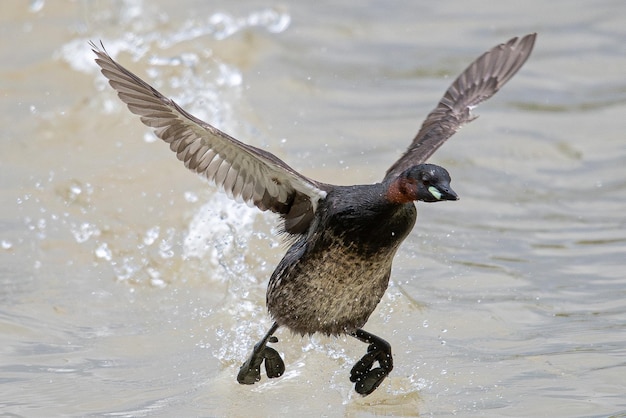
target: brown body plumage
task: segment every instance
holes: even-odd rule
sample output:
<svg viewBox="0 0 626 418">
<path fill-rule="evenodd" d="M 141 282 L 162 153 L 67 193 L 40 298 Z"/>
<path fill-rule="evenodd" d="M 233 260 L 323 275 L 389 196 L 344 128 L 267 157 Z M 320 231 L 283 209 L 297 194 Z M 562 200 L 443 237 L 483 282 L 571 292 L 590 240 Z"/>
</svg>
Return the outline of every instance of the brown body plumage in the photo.
<svg viewBox="0 0 626 418">
<path fill-rule="evenodd" d="M 288 251 L 270 278 L 267 294 L 267 308 L 277 323 L 301 334 L 319 332 L 330 334 L 350 333 L 363 326 L 383 295 L 388 285 L 393 257 L 400 244 L 412 229 L 416 218 L 416 210 L 413 203 L 390 203 L 385 198 L 386 190 L 382 184 L 333 188 L 319 206 L 313 221 L 315 225 L 307 235 L 300 235 Z"/>
<path fill-rule="evenodd" d="M 368 353 L 352 368 L 351 377 L 357 392 L 366 395 L 375 390 L 393 367 L 390 347 L 387 342 L 361 329 L 379 302 L 388 285 L 393 258 L 399 246 L 413 228 L 416 218 L 415 200 L 430 202 L 458 199 L 450 187 L 450 176 L 444 168 L 424 163 L 460 126 L 474 119 L 471 109 L 497 92 L 522 66 L 532 51 L 535 33 L 497 46 L 480 56 L 453 82 L 438 105 L 428 116 L 407 150 L 388 170 L 382 182 L 370 185 L 338 186 L 322 183 L 303 176 L 272 154 L 239 141 L 191 115 L 112 59 L 105 51 L 92 44 L 97 63 L 123 102 L 164 140 L 188 168 L 202 174 L 222 188 L 231 196 L 281 216 L 284 230 L 292 239 L 292 244 L 270 278 L 267 294 L 267 307 L 275 323 L 241 368 L 238 377 L 240 383 L 254 383 L 260 379 L 260 366 L 264 361 L 268 377 L 278 377 L 285 371 L 282 359 L 267 343 L 277 341 L 273 334 L 280 325 L 302 334 L 322 333 L 333 335 L 347 333 L 369 344 Z M 376 361 L 380 367 L 372 368 Z"/>
</svg>

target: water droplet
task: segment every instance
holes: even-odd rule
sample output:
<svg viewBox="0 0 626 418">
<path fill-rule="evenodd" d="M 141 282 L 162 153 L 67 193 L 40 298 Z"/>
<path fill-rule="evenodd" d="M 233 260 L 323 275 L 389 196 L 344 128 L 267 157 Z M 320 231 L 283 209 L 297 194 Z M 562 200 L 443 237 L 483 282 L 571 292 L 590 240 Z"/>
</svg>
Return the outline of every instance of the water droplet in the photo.
<svg viewBox="0 0 626 418">
<path fill-rule="evenodd" d="M 150 280 L 150 284 L 155 287 L 162 289 L 166 287 L 167 285 L 165 281 L 163 279 L 159 278 L 151 278 Z"/>
<path fill-rule="evenodd" d="M 153 244 L 159 236 L 160 231 L 160 227 L 159 226 L 155 226 L 155 227 L 149 229 L 146 233 L 143 239 L 143 243 L 148 246 Z"/>
<path fill-rule="evenodd" d="M 192 203 L 196 203 L 199 199 L 198 195 L 196 193 L 189 191 L 188 191 L 184 193 L 184 197 L 187 202 Z"/>
<path fill-rule="evenodd" d="M 42 10 L 45 4 L 45 0 L 31 0 L 30 3 L 29 7 L 29 11 L 33 13 L 36 13 Z"/>
<path fill-rule="evenodd" d="M 149 143 L 151 143 L 156 142 L 157 138 L 150 130 L 143 135 L 143 138 L 144 142 Z"/>
<path fill-rule="evenodd" d="M 70 197 L 75 198 L 82 193 L 82 188 L 77 184 L 72 184 L 70 187 Z"/>
<path fill-rule="evenodd" d="M 109 261 L 111 261 L 112 257 L 112 253 L 110 249 L 109 248 L 107 243 L 102 243 L 96 248 L 95 253 L 96 257 L 102 259 Z"/>
<path fill-rule="evenodd" d="M 87 241 L 93 236 L 100 236 L 100 230 L 96 227 L 89 223 L 85 222 L 76 227 L 71 228 L 71 231 L 75 239 L 78 243 L 82 243 Z"/>
</svg>

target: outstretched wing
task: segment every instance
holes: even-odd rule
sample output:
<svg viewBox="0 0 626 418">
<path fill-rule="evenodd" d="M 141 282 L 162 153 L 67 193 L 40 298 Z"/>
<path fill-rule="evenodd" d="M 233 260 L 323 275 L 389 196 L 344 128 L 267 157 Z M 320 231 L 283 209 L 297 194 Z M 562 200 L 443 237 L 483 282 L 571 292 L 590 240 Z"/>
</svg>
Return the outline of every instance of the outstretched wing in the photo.
<svg viewBox="0 0 626 418">
<path fill-rule="evenodd" d="M 137 114 L 145 125 L 154 129 L 156 136 L 167 142 L 186 167 L 203 175 L 220 187 L 231 197 L 240 199 L 263 210 L 270 210 L 283 216 L 286 232 L 296 234 L 304 232 L 310 223 L 319 200 L 325 198 L 327 194 L 323 184 L 304 177 L 271 153 L 243 143 L 190 114 L 131 72 L 112 59 L 101 44 L 101 49 L 90 43 L 101 71 L 132 113 Z"/>
<path fill-rule="evenodd" d="M 451 136 L 463 125 L 475 119 L 471 112 L 474 107 L 494 95 L 523 65 L 531 53 L 535 42 L 536 34 L 532 33 L 520 39 L 516 37 L 487 51 L 472 63 L 450 86 L 437 106 L 427 117 L 416 136 L 407 150 L 387 171 L 385 178 L 395 177 L 410 167 L 424 162 Z"/>
</svg>

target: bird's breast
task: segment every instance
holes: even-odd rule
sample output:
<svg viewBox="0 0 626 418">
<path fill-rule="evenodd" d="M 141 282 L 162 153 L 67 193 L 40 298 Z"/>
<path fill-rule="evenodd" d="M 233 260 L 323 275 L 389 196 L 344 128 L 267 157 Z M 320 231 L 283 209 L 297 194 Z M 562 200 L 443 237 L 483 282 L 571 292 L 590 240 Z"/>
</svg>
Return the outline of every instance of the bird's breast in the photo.
<svg viewBox="0 0 626 418">
<path fill-rule="evenodd" d="M 267 302 L 270 313 L 278 323 L 302 334 L 321 332 L 327 334 L 339 334 L 352 331 L 363 326 L 381 299 L 388 285 L 392 262 L 398 247 L 412 227 L 415 220 L 415 209 L 412 205 L 404 210 L 392 213 L 385 217 L 372 213 L 355 217 L 347 212 L 336 212 L 324 222 L 316 224 L 318 229 L 297 241 L 289 250 L 273 274 L 268 287 Z"/>
</svg>

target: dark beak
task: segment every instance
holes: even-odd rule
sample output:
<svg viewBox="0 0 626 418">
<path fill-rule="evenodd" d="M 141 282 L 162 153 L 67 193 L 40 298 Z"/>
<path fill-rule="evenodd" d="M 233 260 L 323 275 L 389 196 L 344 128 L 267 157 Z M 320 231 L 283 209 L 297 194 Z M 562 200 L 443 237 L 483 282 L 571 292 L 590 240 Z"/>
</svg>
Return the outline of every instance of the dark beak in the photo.
<svg viewBox="0 0 626 418">
<path fill-rule="evenodd" d="M 448 200 L 458 200 L 459 198 L 457 194 L 450 188 L 449 184 L 445 184 L 445 185 L 441 183 L 437 186 L 432 185 L 428 187 L 428 191 L 431 195 L 430 198 L 423 199 L 424 201 L 429 202 L 434 202 Z"/>
<path fill-rule="evenodd" d="M 448 185 L 448 187 L 440 189 L 441 195 L 441 200 L 459 200 L 459 198 L 456 192 L 454 192 Z"/>
</svg>

